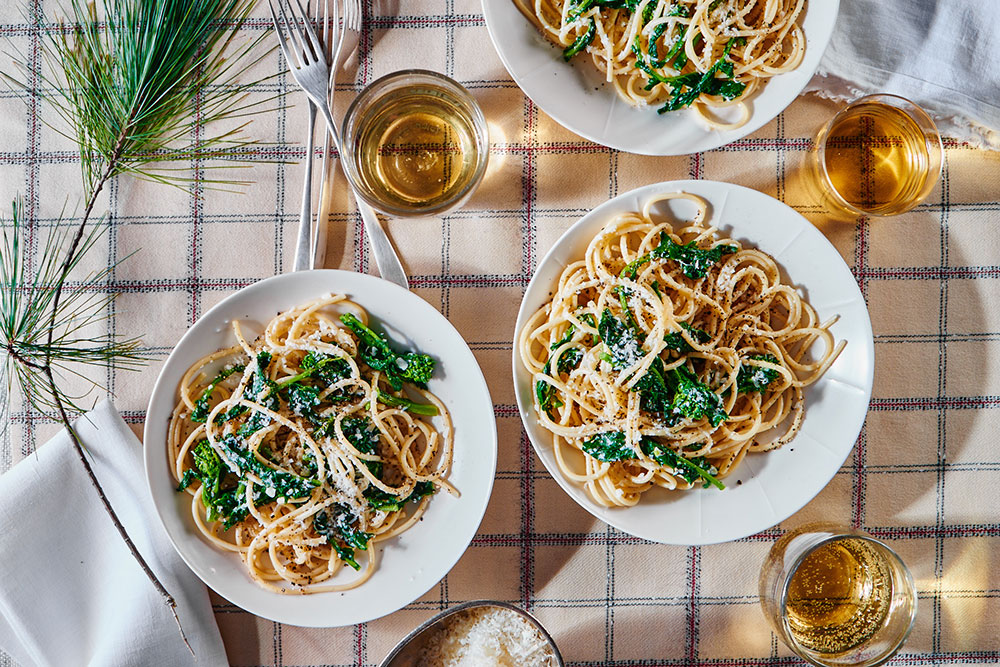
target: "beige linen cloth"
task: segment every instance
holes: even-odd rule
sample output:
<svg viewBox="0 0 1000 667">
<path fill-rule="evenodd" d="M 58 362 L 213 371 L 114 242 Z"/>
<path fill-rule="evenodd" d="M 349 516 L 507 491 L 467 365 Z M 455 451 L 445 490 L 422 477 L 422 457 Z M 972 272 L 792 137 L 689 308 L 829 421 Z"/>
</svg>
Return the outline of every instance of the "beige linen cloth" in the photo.
<svg viewBox="0 0 1000 667">
<path fill-rule="evenodd" d="M 995 444 L 1000 421 L 1000 155 L 947 140 L 943 180 L 922 206 L 897 218 L 840 220 L 830 215 L 813 192 L 803 165 L 816 130 L 840 107 L 806 95 L 757 133 L 721 149 L 679 158 L 634 157 L 594 145 L 561 128 L 527 100 L 507 74 L 490 44 L 478 0 L 405 0 L 370 4 L 358 54 L 350 62 L 355 81 L 341 83 L 345 99 L 382 74 L 406 67 L 434 69 L 452 76 L 469 88 L 489 118 L 492 140 L 489 174 L 463 210 L 437 219 L 391 221 L 388 226 L 417 294 L 441 310 L 465 337 L 487 376 L 499 427 L 499 466 L 492 500 L 476 539 L 452 572 L 415 603 L 381 620 L 340 629 L 304 629 L 267 622 L 213 596 L 215 613 L 233 665 L 376 665 L 400 638 L 428 616 L 462 600 L 489 598 L 512 601 L 533 611 L 553 634 L 569 665 L 796 665 L 769 630 L 756 599 L 759 565 L 781 531 L 809 520 L 830 519 L 863 527 L 890 542 L 914 573 L 921 601 L 916 624 L 899 664 L 989 664 L 1000 658 L 1000 451 Z M 571 223 L 609 197 L 652 182 L 690 178 L 715 179 L 753 187 L 790 205 L 819 227 L 840 250 L 867 297 L 876 336 L 875 387 L 868 420 L 854 451 L 834 479 L 811 503 L 779 527 L 737 542 L 697 548 L 663 546 L 634 539 L 595 520 L 564 494 L 534 456 L 517 417 L 510 370 L 514 319 L 524 289 L 542 255 Z M 242 286 L 290 268 L 301 193 L 302 165 L 272 162 L 303 159 L 304 99 L 293 94 L 294 107 L 254 121 L 252 134 L 265 142 L 251 166 L 235 175 L 255 182 L 244 194 L 163 188 L 121 178 L 99 205 L 112 212 L 112 229 L 90 260 L 96 265 L 137 252 L 115 272 L 107 288 L 119 295 L 112 312 L 115 332 L 142 336 L 155 361 L 139 373 L 117 372 L 105 377 L 127 422 L 140 433 L 146 404 L 159 367 L 182 333 L 209 307 Z M 45 233 L 67 200 L 75 205 L 79 170 L 70 146 L 42 123 L 53 114 L 10 92 L 1 101 L 0 202 L 23 192 L 40 235 Z M 375 273 L 359 218 L 345 196 L 339 173 L 325 266 Z M 0 469 L 28 455 L 54 432 L 39 416 L 14 405 L 12 429 L 0 450 Z M 19 48 L 30 50 L 38 38 L 13 7 L 3 7 L 5 29 Z M 253 94 L 263 97 L 293 85 L 286 76 Z M 276 54 L 261 66 L 269 74 L 281 69 Z"/>
</svg>

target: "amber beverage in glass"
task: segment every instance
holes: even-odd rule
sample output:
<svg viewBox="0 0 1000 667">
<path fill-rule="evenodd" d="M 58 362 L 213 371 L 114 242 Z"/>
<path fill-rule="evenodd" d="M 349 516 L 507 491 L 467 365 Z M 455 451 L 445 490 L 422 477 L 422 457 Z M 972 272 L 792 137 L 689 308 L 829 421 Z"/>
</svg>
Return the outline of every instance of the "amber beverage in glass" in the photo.
<svg viewBox="0 0 1000 667">
<path fill-rule="evenodd" d="M 343 166 L 357 193 L 373 207 L 394 216 L 422 216 L 442 214 L 461 206 L 471 195 L 485 173 L 489 149 L 489 137 L 485 119 L 480 108 L 466 89 L 444 75 L 424 70 L 404 70 L 387 75 L 368 86 L 353 103 L 345 116 L 343 132 Z"/>
<path fill-rule="evenodd" d="M 854 101 L 833 117 L 818 135 L 815 159 L 818 178 L 834 204 L 853 213 L 880 216 L 896 215 L 912 209 L 925 199 L 939 179 L 942 165 L 942 143 L 936 127 L 930 117 L 916 105 L 901 97 L 890 95 L 871 95 Z"/>
<path fill-rule="evenodd" d="M 896 653 L 910 632 L 916 614 L 917 598 L 913 580 L 906 566 L 886 544 L 858 530 L 833 524 L 817 523 L 805 525 L 782 536 L 771 549 L 762 569 L 760 583 L 760 599 L 765 614 L 779 637 L 797 654 L 811 663 L 822 667 L 851 666 L 873 667 L 886 661 Z"/>
</svg>

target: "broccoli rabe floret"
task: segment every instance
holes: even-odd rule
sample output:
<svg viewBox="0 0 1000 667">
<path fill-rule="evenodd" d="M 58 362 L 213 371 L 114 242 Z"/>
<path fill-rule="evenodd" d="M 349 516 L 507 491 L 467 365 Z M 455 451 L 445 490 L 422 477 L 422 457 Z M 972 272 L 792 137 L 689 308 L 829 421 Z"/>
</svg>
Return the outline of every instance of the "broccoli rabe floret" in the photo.
<svg viewBox="0 0 1000 667">
<path fill-rule="evenodd" d="M 360 341 L 359 351 L 362 360 L 374 370 L 382 372 L 394 390 L 399 391 L 404 381 L 409 382 L 424 388 L 433 374 L 435 362 L 430 356 L 416 352 L 397 353 L 388 343 L 385 338 L 366 326 L 352 314 L 348 313 L 341 316 L 341 322 L 357 335 Z"/>
</svg>

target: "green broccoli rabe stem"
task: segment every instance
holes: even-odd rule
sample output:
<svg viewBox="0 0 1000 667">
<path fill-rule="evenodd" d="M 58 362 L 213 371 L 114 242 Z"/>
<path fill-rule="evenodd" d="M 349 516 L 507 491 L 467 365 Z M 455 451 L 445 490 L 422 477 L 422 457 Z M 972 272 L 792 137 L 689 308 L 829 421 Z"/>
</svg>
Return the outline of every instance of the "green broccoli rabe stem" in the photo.
<svg viewBox="0 0 1000 667">
<path fill-rule="evenodd" d="M 643 437 L 639 443 L 639 448 L 659 464 L 674 469 L 672 474 L 692 484 L 700 477 L 705 483 L 705 487 L 711 485 L 721 490 L 725 490 L 725 486 L 715 475 L 718 471 L 705 456 L 689 459 L 682 454 L 650 438 Z M 629 460 L 637 458 L 636 448 L 628 444 L 625 433 L 620 431 L 614 431 L 596 434 L 580 443 L 585 454 L 599 461 L 610 462 Z"/>
<path fill-rule="evenodd" d="M 538 380 L 535 385 L 535 395 L 539 408 L 548 414 L 549 418 L 553 418 L 552 410 L 563 407 L 564 403 L 556 396 L 556 388 L 544 380 Z M 546 375 L 550 372 L 547 364 L 545 369 Z"/>
<path fill-rule="evenodd" d="M 346 313 L 340 317 L 341 322 L 343 323 L 356 334 L 363 344 L 380 350 L 386 354 L 395 355 L 395 353 L 389 346 L 386 341 L 360 321 L 357 317 L 350 313 Z"/>
<path fill-rule="evenodd" d="M 363 493 L 364 497 L 368 500 L 368 507 L 386 512 L 401 511 L 408 502 L 413 501 L 418 502 L 426 496 L 433 495 L 436 491 L 434 484 L 428 481 L 422 481 L 416 483 L 411 493 L 404 497 L 389 494 L 373 486 L 369 486 Z"/>
<path fill-rule="evenodd" d="M 195 407 L 192 411 L 190 417 L 191 421 L 197 423 L 204 423 L 210 411 L 210 407 L 209 402 L 214 391 L 219 384 L 233 374 L 243 372 L 246 368 L 241 365 L 235 365 L 220 372 L 210 383 L 195 403 Z"/>
<path fill-rule="evenodd" d="M 304 379 L 309 378 L 323 370 L 326 366 L 334 363 L 340 361 L 340 357 L 332 356 L 321 359 L 316 365 L 309 368 L 292 377 L 282 380 L 276 384 L 276 389 L 281 389 L 298 382 Z"/>
<path fill-rule="evenodd" d="M 377 389 L 377 401 L 385 405 L 393 407 L 398 407 L 408 412 L 419 415 L 428 416 L 437 416 L 439 413 L 438 407 L 433 404 L 429 404 L 417 403 L 408 399 L 391 395 Z"/>
<path fill-rule="evenodd" d="M 567 62 L 593 42 L 597 31 L 595 22 L 591 18 L 587 31 L 581 35 L 568 47 L 563 51 L 563 59 Z"/>
<path fill-rule="evenodd" d="M 654 440 L 644 438 L 640 444 L 643 451 L 661 465 L 672 467 L 675 475 L 691 483 L 700 478 L 705 482 L 705 488 L 711 485 L 721 490 L 725 490 L 725 485 L 715 476 L 718 472 L 714 465 L 705 457 L 688 458 L 673 449 Z"/>
<path fill-rule="evenodd" d="M 567 17 L 567 21 L 572 21 L 580 17 L 585 12 L 589 10 L 592 6 L 596 4 L 596 0 L 575 0 L 574 5 L 569 10 Z"/>
<path fill-rule="evenodd" d="M 724 490 L 725 486 L 720 480 L 706 470 L 687 458 L 682 456 L 678 456 L 677 459 L 679 463 L 691 469 L 700 477 L 705 480 L 707 484 L 714 486 L 720 490 Z"/>
<path fill-rule="evenodd" d="M 626 315 L 627 320 L 633 331 L 641 340 L 644 336 L 636 318 L 630 309 L 627 296 L 628 296 L 626 288 L 619 286 L 615 288 L 616 295 L 618 295 L 620 304 L 624 314 Z"/>
</svg>

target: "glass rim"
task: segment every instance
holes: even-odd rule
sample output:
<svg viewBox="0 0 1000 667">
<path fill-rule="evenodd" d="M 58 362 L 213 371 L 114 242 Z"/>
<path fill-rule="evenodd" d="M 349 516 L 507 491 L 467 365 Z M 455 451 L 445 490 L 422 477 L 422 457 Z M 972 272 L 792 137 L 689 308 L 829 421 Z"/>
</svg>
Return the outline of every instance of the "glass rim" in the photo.
<svg viewBox="0 0 1000 667">
<path fill-rule="evenodd" d="M 788 646 L 797 655 L 811 664 L 820 667 L 830 667 L 829 664 L 817 661 L 804 650 L 795 639 L 790 629 L 785 611 L 791 582 L 806 557 L 821 547 L 832 543 L 848 539 L 859 539 L 880 546 L 898 566 L 909 586 L 916 592 L 916 587 L 910 570 L 894 549 L 883 541 L 859 529 L 842 526 L 826 526 L 831 533 L 806 549 L 794 559 L 789 567 L 782 583 L 778 603 L 778 612 L 782 628 L 788 640 Z M 914 627 L 916 618 L 916 603 L 907 627 L 890 650 L 883 656 L 874 662 L 862 663 L 866 667 L 877 667 L 891 659 L 905 642 Z"/>
<path fill-rule="evenodd" d="M 404 69 L 388 73 L 365 86 L 349 106 L 343 119 L 340 130 L 342 142 L 341 163 L 346 177 L 354 193 L 375 209 L 388 215 L 411 218 L 424 217 L 448 212 L 464 203 L 481 182 L 486 173 L 489 155 L 489 134 L 487 122 L 480 106 L 468 89 L 458 82 L 444 74 L 427 69 Z M 417 208 L 402 208 L 375 198 L 361 181 L 354 156 L 354 134 L 348 131 L 360 110 L 376 102 L 384 93 L 386 88 L 395 83 L 407 80 L 415 84 L 426 83 L 438 86 L 454 96 L 471 115 L 474 138 L 478 150 L 477 161 L 469 181 L 449 198 L 434 205 Z"/>
<path fill-rule="evenodd" d="M 822 139 L 817 146 L 817 166 L 825 184 L 837 204 L 858 215 L 876 217 L 889 217 L 911 210 L 921 203 L 940 180 L 944 164 L 943 154 L 944 148 L 940 132 L 936 124 L 927 112 L 917 104 L 907 98 L 890 93 L 873 93 L 856 98 L 834 114 L 823 126 L 821 131 Z M 897 213 L 882 213 L 863 210 L 849 203 L 834 185 L 830 177 L 825 158 L 828 131 L 833 127 L 836 122 L 858 105 L 874 101 L 884 101 L 911 117 L 920 129 L 927 143 L 931 134 L 939 156 L 936 169 L 928 171 L 925 188 L 927 192 L 923 193 L 911 206 Z"/>
</svg>

